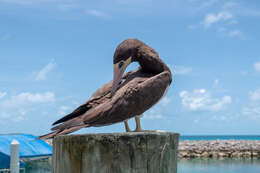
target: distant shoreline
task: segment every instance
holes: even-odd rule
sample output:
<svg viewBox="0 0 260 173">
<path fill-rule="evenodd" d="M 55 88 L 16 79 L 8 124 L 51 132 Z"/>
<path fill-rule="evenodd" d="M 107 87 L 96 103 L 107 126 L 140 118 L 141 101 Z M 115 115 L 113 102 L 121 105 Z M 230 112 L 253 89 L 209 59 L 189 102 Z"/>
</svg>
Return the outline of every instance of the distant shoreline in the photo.
<svg viewBox="0 0 260 173">
<path fill-rule="evenodd" d="M 178 156 L 180 158 L 219 158 L 223 157 L 234 158 L 260 158 L 260 140 L 181 140 L 179 141 Z"/>
<path fill-rule="evenodd" d="M 223 157 L 230 158 L 260 158 L 260 140 L 180 140 L 179 142 L 178 153 L 178 157 L 181 158 L 225 158 Z M 46 140 L 47 143 L 52 146 L 52 140 L 50 139 L 51 140 Z"/>
<path fill-rule="evenodd" d="M 180 138 L 180 140 L 260 140 L 260 135 L 181 135 Z"/>
</svg>

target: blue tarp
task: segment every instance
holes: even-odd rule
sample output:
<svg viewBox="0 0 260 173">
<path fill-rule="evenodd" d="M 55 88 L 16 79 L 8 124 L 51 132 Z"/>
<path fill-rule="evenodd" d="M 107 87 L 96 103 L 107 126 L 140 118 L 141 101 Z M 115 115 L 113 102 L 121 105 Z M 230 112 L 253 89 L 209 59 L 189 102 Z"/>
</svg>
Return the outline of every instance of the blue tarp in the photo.
<svg viewBox="0 0 260 173">
<path fill-rule="evenodd" d="M 19 141 L 20 145 L 20 158 L 40 157 L 41 156 L 48 156 L 52 155 L 52 149 L 50 145 L 48 145 L 45 141 L 41 140 L 34 140 L 38 137 L 32 135 L 26 134 L 8 134 L 4 135 L 0 135 L 0 169 L 3 168 L 9 168 L 10 158 L 10 145 L 13 140 Z"/>
<path fill-rule="evenodd" d="M 2 169 L 9 168 L 10 162 L 10 157 L 9 156 L 5 154 L 0 152 L 0 169 Z"/>
</svg>

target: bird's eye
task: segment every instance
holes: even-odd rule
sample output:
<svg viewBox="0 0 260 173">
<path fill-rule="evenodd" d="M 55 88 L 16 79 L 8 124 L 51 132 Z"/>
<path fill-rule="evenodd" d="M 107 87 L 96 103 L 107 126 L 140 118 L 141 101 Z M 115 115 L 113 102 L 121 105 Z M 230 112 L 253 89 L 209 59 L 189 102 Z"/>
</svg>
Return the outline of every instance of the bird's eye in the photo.
<svg viewBox="0 0 260 173">
<path fill-rule="evenodd" d="M 125 62 L 121 61 L 118 66 L 119 66 L 120 69 L 124 64 L 124 63 Z"/>
</svg>

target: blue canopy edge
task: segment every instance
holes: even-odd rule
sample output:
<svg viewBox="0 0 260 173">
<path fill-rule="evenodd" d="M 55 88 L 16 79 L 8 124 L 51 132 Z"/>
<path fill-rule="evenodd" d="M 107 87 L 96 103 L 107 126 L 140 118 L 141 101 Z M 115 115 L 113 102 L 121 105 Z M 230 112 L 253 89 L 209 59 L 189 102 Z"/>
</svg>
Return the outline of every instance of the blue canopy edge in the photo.
<svg viewBox="0 0 260 173">
<path fill-rule="evenodd" d="M 51 156 L 52 154 L 52 147 L 44 141 L 42 140 L 36 140 L 38 137 L 28 134 L 2 134 L 4 135 L 0 135 L 0 169 L 5 169 L 9 168 L 10 164 L 10 146 L 12 141 L 15 140 L 19 142 L 20 144 L 20 150 L 19 155 L 20 153 L 20 158 L 41 157 L 46 156 Z M 24 165 L 21 161 L 19 166 L 23 167 Z"/>
</svg>

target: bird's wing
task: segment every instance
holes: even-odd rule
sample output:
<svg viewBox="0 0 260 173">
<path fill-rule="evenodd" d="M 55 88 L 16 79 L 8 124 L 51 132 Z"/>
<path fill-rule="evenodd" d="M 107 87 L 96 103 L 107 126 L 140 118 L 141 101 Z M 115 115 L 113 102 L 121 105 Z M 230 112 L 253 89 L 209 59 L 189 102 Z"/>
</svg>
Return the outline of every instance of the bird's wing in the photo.
<svg viewBox="0 0 260 173">
<path fill-rule="evenodd" d="M 124 88 L 133 89 L 135 84 L 143 81 L 148 77 L 139 77 L 140 73 L 135 71 L 134 72 L 130 72 L 125 75 L 124 75 L 123 79 L 124 81 L 120 86 L 118 90 L 112 98 L 110 90 L 111 92 L 112 83 L 110 84 L 111 83 L 105 84 L 108 86 L 104 86 L 97 91 L 86 104 L 87 106 L 92 105 L 89 110 L 88 108 L 86 111 L 79 115 L 76 114 L 78 113 L 77 109 L 80 110 L 83 105 L 76 109 L 75 111 L 68 115 L 63 118 L 63 120 L 68 119 L 60 124 L 52 128 L 51 130 L 56 131 L 63 131 L 66 129 L 71 128 L 76 126 L 80 126 L 84 124 L 88 124 L 88 126 L 96 125 L 106 125 L 114 123 L 112 122 L 105 123 L 100 124 L 102 118 L 103 119 L 108 114 L 109 110 L 111 110 L 114 104 L 119 101 L 120 103 L 120 98 L 124 96 L 124 92 L 129 92 Z M 102 90 L 109 90 L 109 92 L 102 92 Z M 137 81 L 135 82 L 132 81 Z"/>
<path fill-rule="evenodd" d="M 54 125 L 58 125 L 51 129 L 52 130 L 62 129 L 69 124 L 75 124 L 71 121 L 75 122 L 74 119 L 76 119 L 78 116 L 78 119 L 82 118 L 82 116 L 87 117 L 89 118 L 93 116 L 93 112 L 97 111 L 101 106 L 103 110 L 105 106 L 104 107 L 103 103 L 107 102 L 111 99 L 112 81 L 111 81 L 104 85 L 95 92 L 88 101 L 80 106 L 71 113 L 67 115 L 53 123 L 53 125 Z M 134 70 L 136 71 L 132 71 L 125 74 L 124 75 L 122 79 L 122 80 L 126 81 L 122 84 L 121 84 L 118 90 L 128 83 L 128 81 L 132 80 L 139 72 L 138 70 Z M 59 123 L 63 123 L 59 125 L 58 126 Z M 127 78 L 127 82 L 126 80 Z"/>
<path fill-rule="evenodd" d="M 52 127 L 52 132 L 49 133 L 38 137 L 41 139 L 45 139 L 52 138 L 58 135 L 66 134 L 71 133 L 82 128 L 89 126 L 88 124 L 84 124 L 82 119 L 82 115 L 83 115 L 87 112 L 94 109 L 94 108 L 103 103 L 107 100 L 111 98 L 110 94 L 112 86 L 112 82 L 109 82 L 95 92 L 89 100 L 85 103 L 80 106 L 71 113 L 65 116 L 54 123 L 52 124 L 57 126 Z M 59 124 L 59 125 L 55 125 L 57 124 Z"/>
<path fill-rule="evenodd" d="M 171 82 L 171 74 L 168 72 L 163 72 L 156 75 L 149 74 L 151 75 L 145 75 L 133 74 L 128 77 L 125 85 L 123 85 L 109 101 L 97 107 L 92 111 L 86 112 L 86 114 L 82 116 L 84 123 L 90 126 L 102 126 L 111 124 L 119 122 L 128 119 L 137 115 L 140 115 L 159 101 L 163 96 L 166 90 Z"/>
<path fill-rule="evenodd" d="M 112 81 L 111 81 L 101 87 L 91 96 L 91 98 L 83 104 L 77 108 L 71 113 L 54 122 L 52 125 L 56 125 L 60 123 L 65 122 L 81 115 L 82 115 L 89 110 L 97 106 L 102 103 L 107 99 L 110 98 L 110 93 L 112 86 Z"/>
<path fill-rule="evenodd" d="M 83 114 L 66 121 L 61 124 L 56 126 L 52 128 L 53 132 L 50 133 L 41 137 L 43 139 L 47 137 L 51 138 L 57 135 L 66 134 L 73 132 L 80 129 L 80 128 L 92 126 L 103 126 L 123 121 L 137 115 L 141 114 L 152 106 L 163 96 L 164 92 L 170 83 L 171 79 L 168 72 L 164 72 L 156 75 L 148 74 L 143 74 L 138 71 L 129 73 L 124 76 L 124 82 L 120 86 L 120 87 L 113 97 L 111 99 L 110 94 L 108 94 L 96 100 L 100 102 L 93 107 L 89 109 Z M 90 99 L 91 100 L 98 97 L 99 93 L 96 96 Z"/>
<path fill-rule="evenodd" d="M 52 125 L 57 125 L 57 124 L 65 122 L 82 115 L 88 111 L 105 102 L 106 102 L 106 100 L 111 98 L 112 82 L 113 81 L 110 81 L 97 90 L 90 98 L 90 99 L 83 104 L 77 108 L 71 113 L 54 122 Z M 140 70 L 133 70 L 135 71 L 131 71 L 123 75 L 123 80 L 125 80 L 127 78 L 133 78 L 135 75 Z M 56 127 L 52 128 L 55 129 Z"/>
</svg>

